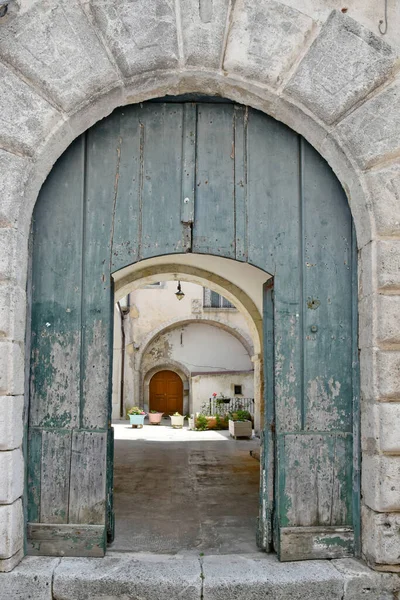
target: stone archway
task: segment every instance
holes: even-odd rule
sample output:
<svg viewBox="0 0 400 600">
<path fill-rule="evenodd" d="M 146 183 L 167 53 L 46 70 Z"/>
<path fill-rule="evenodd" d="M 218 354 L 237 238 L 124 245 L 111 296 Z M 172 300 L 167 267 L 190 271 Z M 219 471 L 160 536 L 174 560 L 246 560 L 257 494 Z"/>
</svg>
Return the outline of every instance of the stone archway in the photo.
<svg viewBox="0 0 400 600">
<path fill-rule="evenodd" d="M 390 431 L 399 418 L 398 404 L 399 384 L 397 376 L 399 332 L 395 322 L 399 307 L 398 246 L 400 237 L 398 203 L 399 184 L 397 99 L 398 77 L 393 68 L 395 51 L 367 29 L 376 30 L 375 13 L 361 7 L 352 13 L 356 20 L 334 12 L 330 19 L 323 3 L 301 13 L 280 2 L 263 5 L 262 19 L 255 17 L 250 7 L 241 2 L 228 20 L 225 5 L 215 20 L 194 9 L 183 18 L 209 23 L 196 36 L 186 37 L 192 28 L 181 26 L 181 17 L 167 21 L 173 39 L 179 39 L 177 57 L 168 52 L 156 53 L 150 61 L 145 43 L 133 49 L 130 36 L 118 45 L 116 29 L 107 25 L 107 9 L 89 8 L 86 17 L 79 6 L 68 8 L 80 31 L 78 48 L 85 40 L 85 55 L 94 59 L 65 61 L 61 47 L 70 58 L 71 30 L 63 10 L 51 10 L 34 3 L 25 12 L 11 6 L 7 17 L 1 21 L 2 91 L 4 123 L 1 134 L 2 193 L 1 216 L 1 274 L 3 280 L 1 306 L 5 308 L 1 352 L 2 421 L 8 425 L 2 449 L 12 453 L 11 467 L 4 470 L 6 492 L 1 508 L 7 541 L 1 555 L 2 570 L 10 570 L 22 557 L 22 477 L 14 476 L 23 471 L 21 454 L 24 381 L 23 377 L 28 234 L 32 210 L 42 183 L 56 159 L 76 136 L 119 105 L 161 95 L 188 92 L 221 94 L 269 113 L 304 135 L 329 162 L 345 188 L 356 225 L 361 265 L 360 316 L 363 408 L 364 486 L 364 554 L 370 562 L 387 568 L 398 563 L 400 540 L 394 533 L 391 545 L 385 543 L 388 526 L 397 532 L 398 493 L 388 488 L 385 482 L 397 472 L 399 443 Z M 58 29 L 57 52 L 45 46 L 45 69 L 36 52 L 26 53 L 22 44 L 14 45 L 20 31 L 37 23 L 36 32 Z M 138 26 L 145 36 L 153 34 L 151 13 L 131 15 L 128 10 L 125 16 L 127 31 Z M 29 40 L 43 49 L 47 37 L 37 33 Z M 353 86 L 353 65 L 362 65 Z M 288 20 L 294 24 L 290 40 L 286 36 Z M 328 66 L 320 72 L 313 66 L 316 61 Z M 374 69 L 368 69 L 375 57 Z"/>
<path fill-rule="evenodd" d="M 161 256 L 141 261 L 113 274 L 115 294 L 115 299 L 120 300 L 131 292 L 158 281 L 178 280 L 191 282 L 201 286 L 207 286 L 230 300 L 244 317 L 249 329 L 250 337 L 239 331 L 239 340 L 249 353 L 254 366 L 255 428 L 259 432 L 264 419 L 264 381 L 262 359 L 262 319 L 261 315 L 263 302 L 262 291 L 265 281 L 270 278 L 269 274 L 246 263 L 234 263 L 221 257 L 213 256 L 210 263 L 209 257 L 193 253 L 181 254 L 183 255 Z M 146 341 L 145 339 L 135 358 L 135 368 L 139 369 Z M 133 393 L 135 397 L 143 398 L 143 391 L 141 386 L 136 386 Z M 171 322 L 160 326 L 162 328 L 175 323 Z M 154 335 L 150 331 L 149 338 Z M 139 381 L 139 375 L 134 378 Z"/>
<path fill-rule="evenodd" d="M 190 386 L 190 373 L 185 365 L 173 360 L 169 360 L 164 363 L 161 359 L 157 364 L 153 364 L 150 369 L 140 374 L 140 384 L 141 396 L 143 399 L 143 403 L 145 410 L 149 410 L 149 387 L 151 378 L 160 371 L 167 370 L 173 371 L 181 378 L 183 386 L 183 413 L 184 415 L 189 413 L 190 399 L 190 395 L 191 391 Z"/>
</svg>

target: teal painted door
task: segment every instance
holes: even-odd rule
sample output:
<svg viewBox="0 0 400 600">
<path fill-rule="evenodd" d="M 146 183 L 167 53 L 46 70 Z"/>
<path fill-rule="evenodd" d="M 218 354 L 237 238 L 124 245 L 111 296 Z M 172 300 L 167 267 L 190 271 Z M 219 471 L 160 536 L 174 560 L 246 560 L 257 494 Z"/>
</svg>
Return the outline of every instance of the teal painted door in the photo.
<svg viewBox="0 0 400 600">
<path fill-rule="evenodd" d="M 282 560 L 352 555 L 358 548 L 358 410 L 357 379 L 356 244 L 349 207 L 342 188 L 327 164 L 305 140 L 283 125 L 254 110 L 228 103 L 157 102 L 120 108 L 76 140 L 56 164 L 43 187 L 34 212 L 32 231 L 32 331 L 29 432 L 29 478 L 28 537 L 32 554 L 101 555 L 112 536 L 112 442 L 110 425 L 113 291 L 111 273 L 134 262 L 154 256 L 186 252 L 210 254 L 247 262 L 273 275 L 264 292 L 264 335 L 265 415 L 259 533 L 259 544 L 268 550 L 275 548 Z"/>
</svg>

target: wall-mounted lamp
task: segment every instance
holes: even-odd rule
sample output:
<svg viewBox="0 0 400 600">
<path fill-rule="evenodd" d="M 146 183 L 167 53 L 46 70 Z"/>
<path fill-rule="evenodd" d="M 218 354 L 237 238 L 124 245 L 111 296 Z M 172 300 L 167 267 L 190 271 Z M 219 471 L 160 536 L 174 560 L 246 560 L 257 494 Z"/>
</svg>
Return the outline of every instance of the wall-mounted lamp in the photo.
<svg viewBox="0 0 400 600">
<path fill-rule="evenodd" d="M 179 301 L 183 299 L 185 295 L 182 290 L 180 281 L 178 281 L 177 293 L 176 291 L 175 295 L 176 297 Z"/>
</svg>

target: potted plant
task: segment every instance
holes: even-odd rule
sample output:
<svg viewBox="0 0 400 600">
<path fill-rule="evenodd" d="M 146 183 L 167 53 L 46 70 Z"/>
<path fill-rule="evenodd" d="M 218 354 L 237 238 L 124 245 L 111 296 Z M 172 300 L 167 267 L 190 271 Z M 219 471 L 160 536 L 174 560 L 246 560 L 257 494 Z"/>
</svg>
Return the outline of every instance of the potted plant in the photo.
<svg viewBox="0 0 400 600">
<path fill-rule="evenodd" d="M 174 428 L 182 428 L 184 423 L 184 416 L 177 412 L 170 416 L 171 420 L 171 426 Z"/>
<path fill-rule="evenodd" d="M 252 434 L 252 425 L 251 416 L 249 412 L 245 410 L 238 410 L 235 412 L 230 414 L 229 423 L 229 430 L 230 436 L 235 439 L 238 437 L 244 437 L 251 438 Z"/>
<path fill-rule="evenodd" d="M 159 412 L 155 410 L 150 410 L 149 414 L 148 412 L 149 423 L 155 425 L 159 425 L 163 416 L 164 413 L 163 412 Z"/>
<path fill-rule="evenodd" d="M 208 422 L 207 418 L 204 414 L 200 413 L 196 415 L 196 421 L 195 419 L 196 430 L 203 431 L 207 430 L 208 426 Z"/>
<path fill-rule="evenodd" d="M 134 427 L 143 427 L 144 423 L 144 419 L 146 415 L 146 413 L 143 409 L 136 406 L 133 407 L 127 411 L 127 413 L 129 417 L 131 426 Z"/>
</svg>

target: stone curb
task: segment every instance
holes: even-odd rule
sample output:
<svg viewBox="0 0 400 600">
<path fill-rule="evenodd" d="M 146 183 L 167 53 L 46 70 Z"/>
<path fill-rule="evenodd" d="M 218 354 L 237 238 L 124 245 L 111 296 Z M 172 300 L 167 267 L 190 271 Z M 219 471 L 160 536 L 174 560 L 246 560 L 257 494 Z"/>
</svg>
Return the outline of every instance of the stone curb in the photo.
<svg viewBox="0 0 400 600">
<path fill-rule="evenodd" d="M 273 555 L 259 554 L 239 555 L 191 556 L 114 553 L 102 559 L 88 558 L 68 558 L 26 557 L 19 566 L 9 573 L 0 574 L 0 600 L 235 600 L 285 600 L 365 600 L 395 600 L 400 589 L 400 579 L 397 575 L 376 573 L 356 559 L 309 561 L 282 563 Z"/>
</svg>

